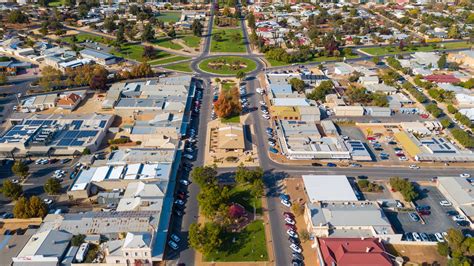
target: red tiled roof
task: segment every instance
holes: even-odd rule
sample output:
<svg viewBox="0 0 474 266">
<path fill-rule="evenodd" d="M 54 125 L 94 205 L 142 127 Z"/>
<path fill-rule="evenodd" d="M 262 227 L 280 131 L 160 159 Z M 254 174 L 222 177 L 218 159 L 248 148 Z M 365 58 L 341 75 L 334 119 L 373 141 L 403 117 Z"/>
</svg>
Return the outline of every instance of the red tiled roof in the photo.
<svg viewBox="0 0 474 266">
<path fill-rule="evenodd" d="M 319 238 L 318 240 L 321 253 L 323 260 L 322 265 L 326 265 L 361 266 L 392 266 L 392 263 L 385 251 L 383 244 L 375 238 Z"/>
<path fill-rule="evenodd" d="M 75 104 L 79 101 L 80 101 L 81 97 L 78 95 L 74 93 L 72 93 L 68 95 L 67 96 L 60 99 L 59 99 L 57 104 L 61 106 L 71 106 Z"/>
<path fill-rule="evenodd" d="M 273 29 L 266 27 L 261 27 L 256 29 L 258 30 L 256 31 L 261 32 L 269 32 Z"/>
<path fill-rule="evenodd" d="M 457 78 L 453 75 L 436 75 L 432 74 L 434 75 L 429 75 L 424 77 L 424 79 L 431 82 L 440 83 L 456 83 L 460 82 L 460 79 Z"/>
</svg>

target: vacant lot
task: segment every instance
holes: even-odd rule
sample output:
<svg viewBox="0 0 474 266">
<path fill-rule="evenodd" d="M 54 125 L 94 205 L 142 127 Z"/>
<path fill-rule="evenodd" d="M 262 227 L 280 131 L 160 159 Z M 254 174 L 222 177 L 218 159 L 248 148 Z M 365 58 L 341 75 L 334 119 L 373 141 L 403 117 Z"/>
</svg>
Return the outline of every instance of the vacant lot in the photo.
<svg viewBox="0 0 474 266">
<path fill-rule="evenodd" d="M 243 41 L 242 32 L 240 28 L 234 28 L 224 29 L 221 28 L 217 29 L 213 29 L 213 38 L 211 44 L 211 52 L 231 52 L 240 53 L 247 52 Z M 215 35 L 221 35 L 221 40 L 217 42 L 214 38 Z M 240 35 L 240 39 L 239 37 L 237 41 L 234 37 Z"/>
<path fill-rule="evenodd" d="M 424 265 L 428 264 L 437 265 L 447 265 L 447 259 L 444 257 L 439 255 L 435 246 L 399 245 L 386 245 L 387 252 L 395 256 L 400 256 L 404 258 L 405 263 L 409 262 L 411 263 L 407 265 L 413 264 Z"/>
</svg>

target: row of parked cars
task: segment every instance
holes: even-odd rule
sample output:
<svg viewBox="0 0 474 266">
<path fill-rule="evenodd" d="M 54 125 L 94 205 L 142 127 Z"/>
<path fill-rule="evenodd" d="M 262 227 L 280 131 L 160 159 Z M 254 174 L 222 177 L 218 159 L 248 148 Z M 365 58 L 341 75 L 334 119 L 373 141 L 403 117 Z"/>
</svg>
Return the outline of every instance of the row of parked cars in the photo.
<svg viewBox="0 0 474 266">
<path fill-rule="evenodd" d="M 272 128 L 268 127 L 267 129 L 266 127 L 266 133 L 268 137 L 268 143 L 270 146 L 269 150 L 271 153 L 278 154 L 279 150 L 275 148 L 276 146 L 276 141 L 274 137 L 275 134 Z"/>
<path fill-rule="evenodd" d="M 292 265 L 295 266 L 303 265 L 304 258 L 302 254 L 301 242 L 298 235 L 296 226 L 295 217 L 293 213 L 289 212 L 283 212 L 283 216 L 285 223 L 286 232 L 289 236 L 288 238 L 290 245 L 289 247 L 292 251 Z M 289 195 L 285 194 L 281 194 L 280 199 L 282 204 L 287 207 L 291 207 L 291 201 Z"/>
<path fill-rule="evenodd" d="M 435 234 L 430 233 L 426 233 L 422 232 L 423 233 L 413 232 L 408 232 L 403 235 L 404 240 L 408 241 L 425 242 L 441 242 L 441 243 L 446 241 L 445 238 L 447 234 L 446 232 L 439 233 L 433 233 Z"/>
</svg>

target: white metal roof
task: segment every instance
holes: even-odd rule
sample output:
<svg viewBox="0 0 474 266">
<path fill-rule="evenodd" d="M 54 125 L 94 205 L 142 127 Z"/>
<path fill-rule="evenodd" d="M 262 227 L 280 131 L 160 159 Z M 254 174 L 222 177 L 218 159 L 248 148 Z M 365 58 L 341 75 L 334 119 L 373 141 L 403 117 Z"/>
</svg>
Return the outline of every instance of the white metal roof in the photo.
<svg viewBox="0 0 474 266">
<path fill-rule="evenodd" d="M 326 201 L 356 201 L 358 200 L 356 196 L 350 183 L 345 175 L 304 175 L 302 176 L 307 194 L 311 202 Z"/>
<path fill-rule="evenodd" d="M 126 173 L 125 174 L 124 179 L 137 179 L 137 176 L 139 172 L 141 165 L 141 164 L 137 163 L 139 164 L 129 164 L 127 167 Z"/>
<path fill-rule="evenodd" d="M 93 176 L 92 177 L 91 181 L 99 182 L 104 180 L 106 178 L 110 168 L 110 166 L 102 166 L 97 168 Z"/>
<path fill-rule="evenodd" d="M 109 175 L 108 179 L 120 179 L 122 175 L 124 168 L 124 166 L 115 166 L 112 170 L 110 174 Z"/>
</svg>

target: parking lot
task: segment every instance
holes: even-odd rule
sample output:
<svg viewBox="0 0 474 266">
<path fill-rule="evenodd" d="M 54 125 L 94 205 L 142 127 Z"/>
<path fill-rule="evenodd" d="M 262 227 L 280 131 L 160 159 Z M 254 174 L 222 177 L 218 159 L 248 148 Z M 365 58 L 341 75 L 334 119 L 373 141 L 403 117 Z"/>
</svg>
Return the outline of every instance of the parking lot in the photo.
<svg viewBox="0 0 474 266">
<path fill-rule="evenodd" d="M 411 232 L 423 232 L 428 233 L 445 232 L 451 228 L 463 229 L 456 224 L 445 212 L 454 210 L 453 207 L 442 207 L 439 202 L 445 199 L 436 187 L 432 186 L 424 186 L 420 188 L 420 199 L 415 202 L 416 206 L 430 206 L 430 210 L 431 214 L 422 216 L 425 224 L 420 221 L 417 222 L 412 220 L 409 215 L 410 212 L 388 212 L 386 213 L 391 222 L 394 227 L 395 231 L 402 233 Z"/>
<path fill-rule="evenodd" d="M 55 170 L 64 170 L 66 174 L 61 183 L 63 195 L 65 193 L 68 187 L 72 184 L 73 180 L 69 178 L 71 171 L 71 167 L 75 164 L 77 160 L 73 160 L 65 164 L 62 164 L 58 162 L 52 164 L 38 165 L 34 162 L 28 163 L 30 176 L 22 183 L 24 195 L 28 197 L 35 195 L 43 199 L 48 198 L 54 199 L 60 196 L 48 196 L 44 191 L 43 187 L 47 180 L 52 177 Z M 2 183 L 8 180 L 19 179 L 11 172 L 12 161 L 8 161 L 6 164 L 0 167 L 0 175 L 1 177 L 0 182 Z M 0 194 L 0 213 L 12 212 L 13 206 L 10 200 L 4 197 L 3 194 Z M 54 203 L 52 207 L 55 207 Z"/>
</svg>

